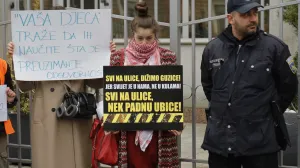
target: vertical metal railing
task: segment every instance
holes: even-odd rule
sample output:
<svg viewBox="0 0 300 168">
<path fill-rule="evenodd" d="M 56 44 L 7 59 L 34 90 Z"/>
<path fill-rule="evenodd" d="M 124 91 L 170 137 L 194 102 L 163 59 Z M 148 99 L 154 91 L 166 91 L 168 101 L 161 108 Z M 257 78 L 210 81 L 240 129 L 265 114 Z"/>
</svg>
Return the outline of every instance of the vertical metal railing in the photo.
<svg viewBox="0 0 300 168">
<path fill-rule="evenodd" d="M 2 55 L 4 59 L 6 59 L 6 55 L 7 55 L 5 51 L 6 51 L 6 40 L 7 42 L 6 37 L 7 39 L 6 34 L 6 32 L 7 24 L 2 25 L 4 26 L 0 26 L 1 29 L 2 27 L 1 35 L 2 39 L 0 40 L 2 40 L 3 50 Z M 1 22 L 5 22 L 6 20 L 6 1 L 2 1 L 1 6 L 2 4 L 2 8 L 1 17 L 2 15 L 1 19 Z M 7 155 L 9 155 L 9 149 L 7 146 L 6 151 L 7 149 Z M 7 135 L 7 141 L 8 143 L 8 138 L 9 138 Z"/>
<path fill-rule="evenodd" d="M 180 34 L 180 30 L 178 26 L 178 23 L 180 23 L 180 3 L 181 3 L 180 0 L 169 0 L 170 6 L 169 5 L 170 15 L 170 49 L 176 54 L 177 58 L 177 64 L 181 65 L 180 48 L 180 41 L 181 37 Z"/>
<path fill-rule="evenodd" d="M 1 27 L 2 29 L 2 37 L 1 41 L 2 39 L 3 50 L 2 54 L 4 57 L 5 60 L 6 58 L 6 49 L 5 51 L 6 45 L 6 32 L 7 24 L 5 24 Z M 1 20 L 2 18 L 1 22 L 5 22 L 6 20 L 6 1 L 2 1 L 1 6 L 2 4 Z"/>
<path fill-rule="evenodd" d="M 297 58 L 298 62 L 298 69 L 297 73 L 298 81 L 300 81 L 300 62 L 299 56 L 300 50 L 300 28 L 299 30 L 300 26 L 300 0 L 298 0 L 298 32 L 297 30 L 298 38 L 298 60 Z M 297 121 L 298 125 L 297 134 L 297 152 L 298 150 L 297 155 L 297 167 L 300 168 L 300 153 L 299 155 L 300 151 L 300 118 L 299 111 L 298 109 L 297 115 Z M 298 84 L 298 108 L 300 107 L 300 82 Z"/>
<path fill-rule="evenodd" d="M 280 151 L 278 154 L 278 164 L 279 166 L 283 166 L 283 152 Z M 279 10 L 279 22 L 282 23 L 283 23 L 283 7 L 280 7 Z M 279 38 L 282 39 L 283 39 L 283 24 L 279 24 Z M 281 1 L 282 3 L 282 0 Z"/>
<path fill-rule="evenodd" d="M 125 18 L 124 20 L 124 47 L 126 47 L 128 43 L 128 22 Z M 127 17 L 128 15 L 128 0 L 124 0 L 124 16 Z"/>
<path fill-rule="evenodd" d="M 208 21 L 208 40 L 210 41 L 212 38 L 212 21 Z M 208 18 L 212 17 L 212 0 L 208 0 Z"/>
<path fill-rule="evenodd" d="M 170 24 L 169 28 L 170 36 L 170 48 L 176 55 L 177 64 L 180 65 L 181 63 L 180 51 L 181 41 L 180 31 L 178 25 L 179 22 L 180 24 L 180 0 L 169 0 L 169 16 Z M 180 156 L 181 154 L 181 140 L 180 136 L 177 140 L 179 151 L 178 150 Z"/>
<path fill-rule="evenodd" d="M 196 76 L 196 49 L 195 28 L 195 24 L 192 24 L 192 159 L 194 160 L 198 159 L 196 157 L 196 98 L 197 100 L 196 93 L 196 81 L 197 77 Z M 192 19 L 190 20 L 194 21 L 195 19 L 195 0 L 192 0 L 191 5 L 191 9 Z M 196 162 L 193 162 L 192 165 L 193 168 L 196 168 Z"/>
<path fill-rule="evenodd" d="M 262 11 L 260 13 L 260 27 L 263 31 L 264 29 L 264 15 L 265 17 L 264 13 L 266 12 Z M 264 7 L 265 3 L 265 0 L 261 0 L 261 3 Z"/>
</svg>

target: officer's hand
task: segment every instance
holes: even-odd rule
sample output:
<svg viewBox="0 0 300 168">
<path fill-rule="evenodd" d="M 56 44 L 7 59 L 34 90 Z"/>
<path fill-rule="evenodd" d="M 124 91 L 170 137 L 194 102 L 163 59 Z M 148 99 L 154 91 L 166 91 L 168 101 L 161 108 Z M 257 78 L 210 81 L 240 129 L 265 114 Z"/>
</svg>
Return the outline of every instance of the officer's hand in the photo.
<svg viewBox="0 0 300 168">
<path fill-rule="evenodd" d="M 13 42 L 9 42 L 7 48 L 9 56 L 13 56 L 14 50 L 14 43 Z"/>
</svg>

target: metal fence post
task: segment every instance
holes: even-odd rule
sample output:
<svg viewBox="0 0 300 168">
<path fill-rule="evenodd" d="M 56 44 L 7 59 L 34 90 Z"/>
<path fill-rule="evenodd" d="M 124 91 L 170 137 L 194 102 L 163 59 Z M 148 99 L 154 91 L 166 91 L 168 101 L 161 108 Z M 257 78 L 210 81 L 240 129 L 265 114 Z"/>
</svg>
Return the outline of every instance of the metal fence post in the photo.
<svg viewBox="0 0 300 168">
<path fill-rule="evenodd" d="M 3 59 L 6 59 L 6 27 L 7 27 L 5 23 L 2 28 L 2 38 L 4 38 L 0 40 L 2 40 L 3 50 L 2 56 L 3 54 Z M 2 4 L 1 20 L 2 18 L 1 22 L 4 22 L 6 19 L 6 1 L 4 1 L 6 0 L 2 1 L 1 6 Z"/>
<path fill-rule="evenodd" d="M 196 89 L 197 91 L 196 84 L 196 47 L 196 43 L 195 24 L 192 24 L 192 159 L 194 160 L 198 159 L 196 157 L 196 98 L 197 100 L 196 93 Z M 195 0 L 192 0 L 192 5 L 191 3 L 192 9 L 192 21 L 196 20 L 195 19 Z M 193 162 L 192 165 L 193 168 L 196 168 L 196 162 Z"/>
<path fill-rule="evenodd" d="M 180 24 L 180 5 L 181 1 L 179 0 L 169 0 L 169 7 L 170 11 L 169 15 L 170 23 L 169 29 L 170 33 L 170 50 L 171 50 L 176 53 L 177 59 L 177 64 L 180 65 L 181 65 L 181 52 L 180 54 L 181 40 L 180 30 L 178 24 L 179 22 Z M 177 138 L 178 150 L 179 157 L 181 157 L 181 136 Z M 181 164 L 180 162 L 180 166 L 181 168 Z"/>
<path fill-rule="evenodd" d="M 299 110 L 297 110 L 297 120 L 298 126 L 297 133 L 298 131 L 297 136 L 297 145 L 298 143 L 297 147 L 298 149 L 297 156 L 297 167 L 300 168 L 300 153 L 299 155 L 300 147 L 300 119 Z M 300 0 L 298 0 L 298 29 L 297 33 L 298 37 L 298 58 L 299 58 L 300 46 L 300 28 L 299 30 L 300 22 Z M 297 59 L 298 61 L 298 67 L 297 76 L 299 82 L 300 79 L 300 59 Z M 300 94 L 300 83 L 298 83 L 298 109 L 300 106 L 300 98 L 299 100 Z"/>
<path fill-rule="evenodd" d="M 172 51 L 176 53 L 177 59 L 177 64 L 181 64 L 180 49 L 181 35 L 180 30 L 178 24 L 180 21 L 180 0 L 170 0 L 170 48 Z"/>
</svg>

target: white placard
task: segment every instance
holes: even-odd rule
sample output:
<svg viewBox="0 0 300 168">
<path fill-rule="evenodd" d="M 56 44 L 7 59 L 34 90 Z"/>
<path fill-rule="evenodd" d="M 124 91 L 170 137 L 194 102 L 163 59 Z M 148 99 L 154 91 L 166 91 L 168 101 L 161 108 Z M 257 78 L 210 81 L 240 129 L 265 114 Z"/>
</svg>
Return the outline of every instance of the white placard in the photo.
<svg viewBox="0 0 300 168">
<path fill-rule="evenodd" d="M 103 66 L 109 65 L 110 55 L 109 43 L 111 35 L 111 9 L 99 9 L 85 10 L 79 9 L 77 10 L 49 10 L 33 11 L 29 10 L 23 11 L 12 11 L 11 19 L 12 29 L 12 37 L 15 47 L 13 59 L 16 78 L 17 80 L 32 81 L 55 80 L 90 79 L 103 77 Z"/>
<path fill-rule="evenodd" d="M 6 121 L 8 119 L 7 106 L 7 97 L 6 90 L 7 86 L 5 85 L 0 85 L 0 122 Z"/>
</svg>

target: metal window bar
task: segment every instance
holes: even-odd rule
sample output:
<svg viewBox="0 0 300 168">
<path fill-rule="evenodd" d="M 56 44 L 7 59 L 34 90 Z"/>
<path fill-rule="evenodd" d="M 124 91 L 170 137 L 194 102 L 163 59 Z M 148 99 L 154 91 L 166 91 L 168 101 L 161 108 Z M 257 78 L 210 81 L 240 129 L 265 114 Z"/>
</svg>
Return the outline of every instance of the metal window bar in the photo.
<svg viewBox="0 0 300 168">
<path fill-rule="evenodd" d="M 128 43 L 128 21 L 126 20 L 124 20 L 124 47 L 126 47 Z M 128 0 L 124 0 L 124 17 L 127 17 L 128 15 Z"/>
<path fill-rule="evenodd" d="M 84 9 L 84 0 L 80 0 L 80 9 Z"/>
<path fill-rule="evenodd" d="M 67 6 L 68 8 L 71 7 L 70 2 L 70 0 L 67 0 Z"/>
<path fill-rule="evenodd" d="M 97 9 L 99 8 L 99 3 L 98 5 L 99 1 L 98 0 L 94 0 L 94 8 Z"/>
</svg>

